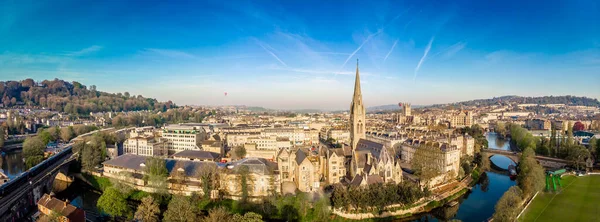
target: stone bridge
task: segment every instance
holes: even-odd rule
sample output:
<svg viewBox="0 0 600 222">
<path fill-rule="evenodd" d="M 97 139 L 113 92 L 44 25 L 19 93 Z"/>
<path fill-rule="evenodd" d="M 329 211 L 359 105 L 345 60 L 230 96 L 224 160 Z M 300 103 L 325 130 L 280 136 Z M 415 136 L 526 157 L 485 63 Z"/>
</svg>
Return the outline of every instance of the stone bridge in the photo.
<svg viewBox="0 0 600 222">
<path fill-rule="evenodd" d="M 69 164 L 75 159 L 72 152 L 72 144 L 69 144 L 65 149 L 49 158 L 1 186 L 0 187 L 0 221 L 28 221 L 29 219 L 25 218 L 34 208 L 38 208 L 36 204 L 43 194 L 51 192 L 55 178 L 60 174 L 62 179 L 69 179 L 65 176 L 68 172 Z"/>
<path fill-rule="evenodd" d="M 482 149 L 482 157 L 485 158 L 490 158 L 495 155 L 501 155 L 506 157 L 510 159 L 514 162 L 518 164 L 521 154 L 516 152 L 505 150 L 496 149 L 492 149 L 488 148 L 489 149 Z M 560 168 L 564 167 L 569 164 L 571 164 L 571 161 L 560 159 L 542 156 L 536 156 L 535 158 L 543 167 L 548 168 Z"/>
</svg>

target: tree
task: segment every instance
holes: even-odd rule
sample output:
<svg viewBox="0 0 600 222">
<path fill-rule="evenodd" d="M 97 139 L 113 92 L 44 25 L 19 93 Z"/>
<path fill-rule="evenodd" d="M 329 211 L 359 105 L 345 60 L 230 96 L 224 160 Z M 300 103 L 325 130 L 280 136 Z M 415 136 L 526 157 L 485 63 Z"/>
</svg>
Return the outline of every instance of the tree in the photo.
<svg viewBox="0 0 600 222">
<path fill-rule="evenodd" d="M 183 196 L 175 195 L 171 200 L 168 205 L 167 211 L 165 211 L 164 216 L 164 221 L 184 222 L 188 221 L 191 222 L 197 220 L 196 207 L 192 202 L 189 197 Z M 222 222 L 224 221 L 219 221 Z"/>
<path fill-rule="evenodd" d="M 248 186 L 249 176 L 249 170 L 248 166 L 243 165 L 238 168 L 238 173 L 240 178 L 241 196 L 241 200 L 242 202 L 246 202 L 249 195 Z"/>
<path fill-rule="evenodd" d="M 235 217 L 234 221 L 233 219 L 231 215 L 227 209 L 223 207 L 215 207 L 217 208 L 210 209 L 207 216 L 203 218 L 203 220 L 201 221 L 208 222 L 216 222 L 235 221 L 233 222 L 242 221 L 246 221 L 244 220 L 243 220 L 243 216 L 241 217 Z M 238 216 L 240 215 L 235 215 Z"/>
<path fill-rule="evenodd" d="M 26 160 L 26 164 L 28 168 L 32 167 L 43 161 L 44 155 L 44 151 L 46 147 L 41 138 L 37 136 L 32 137 L 26 138 L 23 144 L 23 156 Z"/>
<path fill-rule="evenodd" d="M 246 155 L 246 149 L 242 146 L 237 146 L 234 151 L 235 154 L 237 158 L 241 159 L 245 157 Z"/>
<path fill-rule="evenodd" d="M 597 155 L 596 148 L 598 145 L 598 140 L 594 137 L 593 137 L 589 140 L 589 144 L 588 146 L 589 150 L 593 155 Z"/>
<path fill-rule="evenodd" d="M 152 187 L 157 194 L 163 199 L 168 196 L 168 185 L 167 183 L 168 171 L 166 167 L 166 162 L 164 159 L 156 157 L 149 157 L 146 158 L 144 170 L 145 172 L 144 179 L 148 184 L 148 186 Z"/>
<path fill-rule="evenodd" d="M 117 173 L 117 178 L 110 178 L 110 182 L 111 182 L 113 188 L 117 189 L 120 193 L 126 196 L 128 196 L 132 193 L 134 189 L 128 184 L 134 184 L 134 178 L 131 172 L 125 171 L 121 171 Z"/>
<path fill-rule="evenodd" d="M 585 130 L 585 125 L 579 121 L 577 122 L 573 125 L 573 131 L 581 131 Z"/>
<path fill-rule="evenodd" d="M 231 221 L 236 222 L 262 222 L 263 220 L 261 215 L 253 212 L 248 212 L 243 215 L 243 216 L 239 214 L 235 214 L 231 219 Z M 204 220 L 207 221 L 211 221 L 220 222 L 219 220 Z M 210 215 L 210 210 L 209 212 L 209 217 Z"/>
<path fill-rule="evenodd" d="M 81 150 L 81 163 L 83 168 L 90 171 L 94 170 L 100 163 L 105 160 L 106 156 L 106 145 L 102 138 L 98 135 L 94 135 L 90 141 L 83 144 L 79 146 Z"/>
<path fill-rule="evenodd" d="M 160 210 L 158 204 L 153 200 L 155 199 L 151 196 L 147 196 L 147 197 L 142 198 L 141 203 L 135 213 L 134 219 L 145 222 L 155 222 L 159 221 L 158 215 L 160 214 Z"/>
<path fill-rule="evenodd" d="M 5 132 L 4 127 L 0 127 L 0 147 L 1 149 L 4 145 L 5 139 Z"/>
<path fill-rule="evenodd" d="M 74 130 L 72 126 L 68 126 L 70 127 L 65 127 L 61 128 L 60 134 L 60 138 L 65 142 L 69 142 L 74 136 Z"/>
<path fill-rule="evenodd" d="M 195 176 L 200 179 L 200 181 L 202 184 L 203 193 L 205 197 L 209 197 L 210 195 L 210 191 L 218 188 L 219 182 L 218 180 L 219 176 L 219 172 L 215 164 L 202 164 L 199 169 L 196 169 L 196 174 Z"/>
<path fill-rule="evenodd" d="M 502 122 L 497 122 L 496 127 L 494 129 L 495 132 L 503 136 L 507 135 L 506 134 L 506 125 Z"/>
<path fill-rule="evenodd" d="M 569 146 L 574 144 L 573 126 L 573 125 L 569 123 L 567 131 L 567 140 L 566 145 Z"/>
<path fill-rule="evenodd" d="M 126 217 L 130 216 L 131 210 L 127 204 L 126 197 L 122 194 L 116 189 L 112 187 L 108 187 L 103 193 L 98 200 L 97 205 L 98 209 L 114 217 Z"/>
<path fill-rule="evenodd" d="M 60 130 L 58 126 L 54 127 L 50 127 L 47 131 L 50 135 L 51 137 L 51 141 L 55 141 L 59 139 L 60 137 Z"/>
<path fill-rule="evenodd" d="M 535 158 L 535 154 L 532 147 L 527 147 L 523 152 L 520 158 L 519 165 L 520 171 L 517 177 L 517 183 L 519 187 L 522 191 L 524 195 L 529 196 L 533 195 L 535 192 L 540 191 L 545 187 L 545 175 L 543 167 L 539 164 Z"/>
<path fill-rule="evenodd" d="M 39 130 L 38 135 L 39 136 L 41 140 L 42 139 L 44 145 L 47 145 L 51 140 L 52 142 L 52 137 L 50 133 L 46 130 L 41 129 L 41 133 Z"/>
<path fill-rule="evenodd" d="M 519 212 L 520 205 L 522 201 L 522 191 L 516 186 L 512 186 L 504 194 L 497 203 L 495 207 L 495 212 L 493 216 L 494 221 L 505 222 L 510 222 L 515 221 L 517 216 Z"/>
<path fill-rule="evenodd" d="M 579 170 L 581 166 L 585 167 L 585 161 L 589 158 L 591 157 L 590 151 L 584 147 L 577 145 L 572 145 L 567 148 L 567 160 L 573 161 L 573 162 L 577 168 Z"/>
</svg>

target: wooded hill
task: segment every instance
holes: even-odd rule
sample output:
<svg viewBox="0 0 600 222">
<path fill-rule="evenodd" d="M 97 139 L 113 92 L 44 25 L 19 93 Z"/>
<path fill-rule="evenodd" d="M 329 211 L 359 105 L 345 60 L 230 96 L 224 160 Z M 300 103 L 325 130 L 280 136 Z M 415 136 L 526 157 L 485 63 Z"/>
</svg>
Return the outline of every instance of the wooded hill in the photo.
<svg viewBox="0 0 600 222">
<path fill-rule="evenodd" d="M 133 96 L 127 92 L 114 94 L 100 91 L 97 91 L 95 84 L 88 87 L 76 81 L 70 82 L 58 79 L 36 82 L 32 79 L 27 79 L 20 81 L 0 81 L 0 92 L 2 96 L 2 104 L 6 107 L 24 106 L 25 107 L 46 107 L 52 110 L 74 114 L 79 114 L 86 115 L 92 112 L 103 112 L 112 111 L 116 112 L 125 111 L 150 110 L 157 110 L 164 111 L 175 106 L 172 101 L 164 102 L 159 102 L 155 99 L 142 97 L 141 95 Z"/>
</svg>

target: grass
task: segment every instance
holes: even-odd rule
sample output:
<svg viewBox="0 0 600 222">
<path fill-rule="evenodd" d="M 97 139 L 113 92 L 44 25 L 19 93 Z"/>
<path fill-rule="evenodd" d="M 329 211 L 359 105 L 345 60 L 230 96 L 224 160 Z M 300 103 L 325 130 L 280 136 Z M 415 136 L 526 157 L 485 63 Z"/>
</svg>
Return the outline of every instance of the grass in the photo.
<svg viewBox="0 0 600 222">
<path fill-rule="evenodd" d="M 89 181 L 94 188 L 95 189 L 100 191 L 104 191 L 107 188 L 113 186 L 108 178 L 100 177 L 85 173 L 82 173 L 83 177 L 88 181 Z"/>
<path fill-rule="evenodd" d="M 584 177 L 568 176 L 563 177 L 562 184 L 564 187 L 560 192 L 540 192 L 520 217 L 518 221 L 600 221 L 600 176 L 596 175 L 582 176 Z"/>
</svg>

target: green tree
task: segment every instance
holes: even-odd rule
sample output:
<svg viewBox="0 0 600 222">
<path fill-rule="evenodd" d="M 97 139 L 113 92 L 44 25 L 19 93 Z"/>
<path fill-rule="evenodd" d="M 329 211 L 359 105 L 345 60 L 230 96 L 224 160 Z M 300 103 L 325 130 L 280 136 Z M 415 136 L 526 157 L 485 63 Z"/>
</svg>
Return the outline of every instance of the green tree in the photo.
<svg viewBox="0 0 600 222">
<path fill-rule="evenodd" d="M 147 197 L 142 198 L 141 203 L 138 207 L 137 211 L 135 213 L 134 219 L 145 222 L 155 222 L 159 221 L 158 215 L 160 214 L 160 210 L 158 204 L 153 200 L 155 199 L 151 196 L 147 196 Z"/>
<path fill-rule="evenodd" d="M 210 209 L 207 216 L 205 216 L 202 220 L 202 221 L 207 222 L 217 222 L 232 221 L 236 222 L 239 221 L 243 221 L 244 217 L 238 214 L 237 217 L 233 217 L 225 207 L 215 207 L 217 208 Z"/>
<path fill-rule="evenodd" d="M 122 194 L 115 188 L 109 187 L 103 193 L 98 200 L 97 205 L 98 209 L 114 217 L 129 217 L 131 213 L 131 210 L 127 204 L 126 197 Z"/>
<path fill-rule="evenodd" d="M 23 144 L 23 156 L 26 160 L 26 164 L 28 168 L 32 167 L 43 161 L 44 155 L 44 151 L 46 147 L 46 146 L 40 137 L 36 136 L 32 137 L 30 137 L 26 138 Z"/>
<path fill-rule="evenodd" d="M 68 126 L 70 127 L 65 127 L 61 128 L 60 134 L 60 138 L 65 142 L 69 142 L 74 136 L 74 130 L 72 126 Z"/>
<path fill-rule="evenodd" d="M 527 147 L 523 152 L 520 158 L 519 163 L 520 171 L 517 177 L 517 184 L 521 189 L 525 196 L 532 196 L 535 192 L 543 190 L 545 186 L 545 172 L 542 166 L 537 162 L 533 148 Z"/>
<path fill-rule="evenodd" d="M 55 141 L 59 139 L 60 137 L 60 130 L 58 126 L 54 127 L 52 127 L 48 128 L 47 132 L 49 133 L 51 137 L 51 141 Z"/>
<path fill-rule="evenodd" d="M 50 133 L 46 130 L 43 130 L 42 128 L 41 132 L 38 133 L 38 135 L 43 142 L 44 145 L 47 145 L 51 140 L 52 142 L 52 137 Z"/>
<path fill-rule="evenodd" d="M 570 146 L 574 144 L 573 126 L 573 125 L 574 124 L 569 123 L 567 130 L 567 146 Z"/>
<path fill-rule="evenodd" d="M 249 174 L 249 169 L 247 166 L 243 165 L 239 167 L 238 172 L 240 180 L 241 194 L 241 200 L 242 202 L 246 202 L 249 195 L 248 183 L 250 175 Z"/>
<path fill-rule="evenodd" d="M 236 148 L 235 146 L 234 152 L 236 156 L 236 158 L 242 159 L 243 158 L 246 156 L 246 149 L 242 146 L 237 146 Z"/>
<path fill-rule="evenodd" d="M 216 166 L 217 165 L 209 164 L 203 164 L 198 168 L 200 169 L 196 169 L 196 174 L 195 176 L 200 179 L 201 184 L 202 182 L 202 187 L 203 193 L 205 197 L 210 197 L 210 191 L 218 188 L 219 180 L 218 182 L 219 172 Z"/>
<path fill-rule="evenodd" d="M 582 146 L 576 145 L 572 145 L 567 148 L 567 158 L 565 159 L 572 161 L 579 171 L 580 167 L 585 167 L 585 161 L 592 156 L 591 155 L 589 151 L 589 150 Z"/>
<path fill-rule="evenodd" d="M 520 188 L 516 186 L 512 186 L 504 194 L 496 204 L 495 208 L 495 212 L 493 216 L 494 221 L 505 222 L 510 222 L 515 221 L 517 216 L 519 212 L 520 206 L 523 199 L 521 198 L 522 192 Z"/>
<path fill-rule="evenodd" d="M 263 220 L 261 215 L 253 212 L 248 212 L 243 215 L 243 216 L 239 214 L 235 214 L 231 219 L 232 222 L 262 222 Z M 204 220 L 206 221 L 210 221 L 219 222 L 222 220 L 212 220 L 212 217 L 210 220 Z M 210 213 L 209 211 L 209 215 L 210 217 Z"/>
<path fill-rule="evenodd" d="M 192 202 L 189 197 L 183 196 L 175 195 L 171 200 L 168 205 L 168 207 L 164 214 L 164 220 L 168 222 L 168 221 L 179 222 L 190 222 L 197 221 L 197 215 L 195 206 Z M 222 222 L 224 221 L 219 221 Z"/>
<path fill-rule="evenodd" d="M 1 149 L 4 145 L 5 139 L 5 132 L 4 127 L 0 127 L 0 147 Z"/>
<path fill-rule="evenodd" d="M 168 197 L 168 185 L 167 183 L 168 171 L 166 167 L 166 163 L 165 159 L 160 158 L 156 157 L 150 157 L 146 158 L 144 170 L 145 172 L 144 179 L 147 183 L 149 187 L 152 187 L 157 194 L 157 198 L 161 198 L 161 201 Z"/>
<path fill-rule="evenodd" d="M 589 141 L 589 145 L 588 145 L 590 153 L 593 155 L 597 155 L 597 151 L 596 149 L 598 146 L 598 142 L 596 138 L 594 137 L 592 137 Z"/>
</svg>

